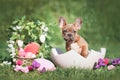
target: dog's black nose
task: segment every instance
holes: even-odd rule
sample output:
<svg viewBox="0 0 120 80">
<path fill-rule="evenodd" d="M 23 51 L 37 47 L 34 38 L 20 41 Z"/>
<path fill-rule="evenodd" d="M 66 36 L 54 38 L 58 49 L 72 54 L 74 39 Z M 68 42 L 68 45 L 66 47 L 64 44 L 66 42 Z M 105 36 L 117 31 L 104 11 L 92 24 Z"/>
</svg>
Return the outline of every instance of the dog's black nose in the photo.
<svg viewBox="0 0 120 80">
<path fill-rule="evenodd" d="M 73 35 L 71 34 L 66 34 L 70 37 Z"/>
</svg>

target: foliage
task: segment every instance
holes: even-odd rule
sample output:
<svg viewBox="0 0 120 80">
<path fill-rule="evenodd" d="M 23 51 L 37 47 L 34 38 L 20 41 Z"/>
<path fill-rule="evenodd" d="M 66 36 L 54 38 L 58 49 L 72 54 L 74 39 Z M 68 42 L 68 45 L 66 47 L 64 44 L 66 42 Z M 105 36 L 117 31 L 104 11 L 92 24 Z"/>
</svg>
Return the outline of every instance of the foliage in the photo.
<svg viewBox="0 0 120 80">
<path fill-rule="evenodd" d="M 11 26 L 9 30 L 10 30 L 9 39 L 7 42 L 8 43 L 8 47 L 7 49 L 10 54 L 10 57 L 14 60 L 12 61 L 16 61 L 16 59 L 15 59 L 19 54 L 23 54 L 23 50 L 22 52 L 20 52 L 26 45 L 31 43 L 32 42 L 39 43 L 37 44 L 41 46 L 40 47 L 38 54 L 36 53 L 34 53 L 38 55 L 35 55 L 35 59 L 37 57 L 43 57 L 48 58 L 49 56 L 51 46 L 49 44 L 48 37 L 51 37 L 47 35 L 48 29 L 48 28 L 44 22 L 40 22 L 39 20 L 35 21 L 26 20 L 25 16 L 20 19 L 15 19 L 17 20 L 13 21 L 13 25 Z"/>
<path fill-rule="evenodd" d="M 17 73 L 19 72 L 14 72 L 10 66 L 3 66 L 5 67 L 0 66 L 0 70 L 1 68 L 0 72 L 1 76 L 0 74 L 0 78 L 2 78 L 2 80 L 9 80 L 7 79 L 12 80 L 16 79 L 19 80 L 35 80 L 33 79 L 38 80 L 62 80 L 60 79 L 67 80 L 119 80 L 120 76 L 119 77 L 120 71 L 120 67 L 117 67 L 116 69 L 109 71 L 104 68 L 97 70 L 91 70 L 75 69 L 76 68 L 66 69 L 58 68 L 54 71 L 52 72 L 48 72 L 41 74 L 36 71 L 31 72 L 27 74 L 23 74 L 22 72 Z"/>
</svg>

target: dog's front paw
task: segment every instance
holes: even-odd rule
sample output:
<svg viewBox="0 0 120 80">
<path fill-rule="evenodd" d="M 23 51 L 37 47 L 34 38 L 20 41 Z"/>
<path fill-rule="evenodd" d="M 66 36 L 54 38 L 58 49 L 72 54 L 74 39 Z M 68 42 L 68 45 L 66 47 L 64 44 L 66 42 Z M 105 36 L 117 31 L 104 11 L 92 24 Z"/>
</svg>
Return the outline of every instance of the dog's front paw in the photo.
<svg viewBox="0 0 120 80">
<path fill-rule="evenodd" d="M 72 43 L 71 45 L 71 49 L 74 49 L 72 50 L 77 49 L 80 47 L 76 44 L 78 43 Z"/>
<path fill-rule="evenodd" d="M 79 47 L 77 43 L 72 43 L 71 45 L 71 49 L 74 50 L 79 53 L 81 52 L 81 48 Z"/>
</svg>

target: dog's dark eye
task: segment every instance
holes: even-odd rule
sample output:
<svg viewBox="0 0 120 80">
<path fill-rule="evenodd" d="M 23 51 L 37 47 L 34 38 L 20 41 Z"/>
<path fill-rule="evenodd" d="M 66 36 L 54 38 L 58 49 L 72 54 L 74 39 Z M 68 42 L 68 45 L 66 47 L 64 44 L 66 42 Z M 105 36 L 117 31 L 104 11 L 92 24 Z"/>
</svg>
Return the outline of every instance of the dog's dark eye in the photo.
<svg viewBox="0 0 120 80">
<path fill-rule="evenodd" d="M 67 30 L 63 30 L 63 33 L 67 32 Z"/>
<path fill-rule="evenodd" d="M 73 32 L 76 33 L 75 29 Z"/>
</svg>

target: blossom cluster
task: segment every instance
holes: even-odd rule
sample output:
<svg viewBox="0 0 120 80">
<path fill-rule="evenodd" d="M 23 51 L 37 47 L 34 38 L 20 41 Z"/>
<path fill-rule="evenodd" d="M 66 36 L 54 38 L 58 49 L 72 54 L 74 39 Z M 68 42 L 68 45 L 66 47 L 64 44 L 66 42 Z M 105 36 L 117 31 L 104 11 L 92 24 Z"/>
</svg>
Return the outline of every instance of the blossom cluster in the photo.
<svg viewBox="0 0 120 80">
<path fill-rule="evenodd" d="M 26 73 L 27 73 L 31 71 L 36 70 L 40 72 L 41 73 L 48 71 L 54 71 L 56 69 L 53 63 L 50 61 L 46 59 L 42 58 L 37 58 L 39 59 L 35 59 L 31 62 L 32 63 L 26 66 L 23 66 L 24 62 L 21 60 L 20 60 L 16 62 L 16 66 L 15 66 L 14 70 L 18 72 L 19 71 Z"/>
<path fill-rule="evenodd" d="M 103 59 L 100 58 L 94 68 L 97 69 L 101 68 L 102 67 L 107 67 L 108 70 L 114 69 L 117 65 L 120 65 L 120 58 L 112 59 L 112 60 L 107 58 Z"/>
<path fill-rule="evenodd" d="M 2 61 L 4 62 L 0 64 L 2 66 L 7 65 L 11 65 L 13 63 L 6 61 Z"/>
<path fill-rule="evenodd" d="M 9 32 L 9 40 L 7 42 L 8 46 L 7 50 L 9 54 L 10 52 L 10 57 L 13 61 L 14 62 L 16 63 L 17 62 L 17 58 L 15 57 L 24 58 L 36 58 L 49 56 L 49 51 L 51 47 L 50 47 L 48 39 L 49 38 L 51 37 L 48 34 L 48 32 L 49 30 L 45 23 L 38 20 L 34 21 L 26 20 L 26 18 L 24 17 L 20 18 L 22 19 L 17 19 L 14 21 L 13 22 L 13 23 L 9 30 L 10 34 Z"/>
</svg>

